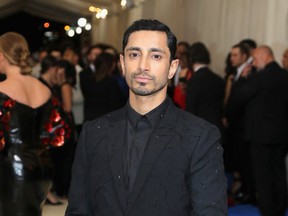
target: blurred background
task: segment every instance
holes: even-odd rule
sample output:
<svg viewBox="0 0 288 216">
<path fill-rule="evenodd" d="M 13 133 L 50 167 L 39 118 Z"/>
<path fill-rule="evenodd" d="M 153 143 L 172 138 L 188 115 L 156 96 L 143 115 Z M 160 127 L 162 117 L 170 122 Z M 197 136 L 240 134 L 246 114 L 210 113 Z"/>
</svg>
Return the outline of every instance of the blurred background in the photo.
<svg viewBox="0 0 288 216">
<path fill-rule="evenodd" d="M 205 43 L 211 52 L 212 56 L 212 66 L 218 74 L 223 75 L 225 58 L 231 47 L 243 38 L 252 38 L 259 44 L 268 44 L 275 52 L 276 60 L 280 61 L 284 50 L 288 45 L 288 0 L 282 0 L 176 0 L 62 0 L 0 0 L 0 34 L 9 31 L 16 31 L 21 33 L 28 39 L 32 52 L 50 43 L 72 43 L 76 46 L 83 47 L 99 42 L 111 44 L 120 51 L 123 32 L 135 19 L 144 18 L 158 19 L 169 25 L 176 34 L 179 41 L 184 40 L 190 43 L 201 41 Z M 80 24 L 78 22 L 79 18 L 84 18 Z"/>
</svg>

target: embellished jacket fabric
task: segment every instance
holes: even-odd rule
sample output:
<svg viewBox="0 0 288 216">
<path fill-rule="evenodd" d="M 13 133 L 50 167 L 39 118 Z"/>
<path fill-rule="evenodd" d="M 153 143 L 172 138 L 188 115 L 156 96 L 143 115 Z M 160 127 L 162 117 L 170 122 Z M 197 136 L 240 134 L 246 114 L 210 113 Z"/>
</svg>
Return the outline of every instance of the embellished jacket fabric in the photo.
<svg viewBox="0 0 288 216">
<path fill-rule="evenodd" d="M 85 124 L 78 143 L 73 168 L 73 174 L 69 197 L 69 203 L 65 216 L 93 216 L 97 215 L 106 216 L 157 216 L 196 216 L 200 215 L 217 216 L 227 215 L 226 183 L 223 165 L 223 150 L 220 144 L 220 137 L 218 129 L 209 123 L 189 113 L 176 108 L 170 99 L 167 111 L 148 139 L 147 146 L 141 162 L 133 188 L 128 194 L 125 188 L 123 173 L 123 158 L 125 150 L 126 112 L 124 108 Z"/>
</svg>

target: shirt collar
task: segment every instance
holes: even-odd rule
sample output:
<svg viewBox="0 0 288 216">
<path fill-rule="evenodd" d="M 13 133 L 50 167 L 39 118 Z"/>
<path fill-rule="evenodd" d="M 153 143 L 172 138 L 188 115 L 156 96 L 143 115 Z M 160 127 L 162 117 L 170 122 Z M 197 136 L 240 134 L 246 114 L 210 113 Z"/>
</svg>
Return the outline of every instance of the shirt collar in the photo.
<svg viewBox="0 0 288 216">
<path fill-rule="evenodd" d="M 164 115 L 167 109 L 169 102 L 168 98 L 166 96 L 166 99 L 157 107 L 147 113 L 148 114 L 142 115 L 138 113 L 131 107 L 129 101 L 126 106 L 126 110 L 129 122 L 130 122 L 134 129 L 135 128 L 136 128 L 138 120 L 142 118 L 146 118 L 149 123 L 153 128 L 157 125 L 160 120 Z"/>
<path fill-rule="evenodd" d="M 246 67 L 247 63 L 245 62 L 237 68 L 237 73 L 234 79 L 234 81 L 237 81 L 241 75 L 242 72 L 245 67 Z"/>
<path fill-rule="evenodd" d="M 208 67 L 208 65 L 204 64 L 199 64 L 193 67 L 194 73 L 198 71 L 202 68 Z"/>
</svg>

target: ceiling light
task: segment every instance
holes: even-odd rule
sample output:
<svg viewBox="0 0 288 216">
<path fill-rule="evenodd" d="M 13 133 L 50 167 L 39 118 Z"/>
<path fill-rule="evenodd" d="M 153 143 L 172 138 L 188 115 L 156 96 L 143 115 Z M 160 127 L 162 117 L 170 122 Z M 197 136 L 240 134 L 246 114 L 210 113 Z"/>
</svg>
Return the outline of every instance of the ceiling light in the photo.
<svg viewBox="0 0 288 216">
<path fill-rule="evenodd" d="M 127 3 L 127 1 L 125 0 L 121 0 L 121 3 L 120 3 L 122 7 L 126 7 Z"/>
<path fill-rule="evenodd" d="M 84 27 L 86 25 L 87 21 L 87 19 L 86 19 L 82 17 L 83 18 L 79 18 L 77 22 L 77 23 L 80 27 Z"/>
<path fill-rule="evenodd" d="M 81 34 L 82 32 L 82 28 L 81 27 L 77 27 L 75 31 L 76 31 L 77 34 Z"/>
<path fill-rule="evenodd" d="M 73 37 L 75 35 L 75 31 L 72 29 L 70 29 L 67 34 L 68 34 L 69 37 Z"/>
<path fill-rule="evenodd" d="M 90 23 L 87 23 L 85 26 L 85 30 L 89 31 L 89 29 L 90 31 L 92 27 Z"/>
</svg>

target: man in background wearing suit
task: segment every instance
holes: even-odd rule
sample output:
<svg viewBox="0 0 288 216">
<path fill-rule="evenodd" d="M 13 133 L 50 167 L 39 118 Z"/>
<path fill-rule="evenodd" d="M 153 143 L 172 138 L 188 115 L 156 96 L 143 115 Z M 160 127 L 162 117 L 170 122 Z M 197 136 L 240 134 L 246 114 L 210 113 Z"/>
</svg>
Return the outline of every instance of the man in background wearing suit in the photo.
<svg viewBox="0 0 288 216">
<path fill-rule="evenodd" d="M 275 62 L 273 53 L 270 47 L 266 46 L 261 46 L 255 49 L 253 56 L 253 66 L 257 68 L 257 72 L 253 74 L 247 79 L 249 70 L 244 70 L 239 79 L 234 85 L 228 104 L 236 114 L 240 110 L 245 109 L 245 124 L 244 137 L 249 143 L 253 173 L 258 199 L 258 204 L 262 216 L 284 216 L 286 207 L 287 195 L 285 157 L 287 152 L 288 134 L 287 136 L 288 126 L 288 73 L 284 70 Z"/>
<path fill-rule="evenodd" d="M 190 62 L 192 65 L 194 74 L 193 74 L 192 78 L 188 81 L 186 93 L 186 110 L 192 113 L 197 116 L 202 118 L 218 127 L 221 131 L 222 125 L 221 120 L 222 116 L 224 95 L 225 84 L 223 79 L 212 71 L 208 66 L 210 63 L 210 54 L 208 50 L 204 44 L 200 42 L 196 42 L 190 46 L 189 52 L 190 58 Z"/>
<path fill-rule="evenodd" d="M 73 175 L 69 197 L 69 204 L 66 211 L 66 216 L 92 216 L 96 215 L 107 216 L 190 216 L 194 215 L 221 216 L 227 215 L 226 182 L 224 172 L 222 156 L 223 152 L 220 142 L 220 137 L 218 129 L 209 123 L 187 112 L 178 109 L 167 95 L 167 88 L 168 80 L 172 78 L 178 66 L 178 59 L 174 59 L 177 39 L 166 25 L 156 20 L 137 20 L 124 32 L 123 45 L 123 53 L 120 57 L 122 69 L 130 89 L 129 101 L 123 108 L 84 124 L 78 145 L 73 168 Z"/>
<path fill-rule="evenodd" d="M 224 146 L 224 157 L 231 158 L 229 166 L 233 173 L 233 182 L 231 188 L 231 195 L 236 203 L 249 203 L 254 204 L 256 201 L 254 184 L 252 176 L 251 164 L 251 160 L 249 152 L 249 143 L 244 137 L 244 133 L 245 123 L 244 121 L 245 109 L 238 109 L 238 112 L 233 112 L 233 107 L 230 107 L 229 103 L 227 104 L 228 99 L 233 100 L 233 95 L 234 87 L 235 85 L 237 89 L 237 84 L 242 73 L 246 68 L 251 66 L 253 58 L 250 54 L 250 51 L 247 45 L 246 39 L 241 42 L 233 46 L 230 51 L 231 55 L 230 59 L 232 66 L 236 68 L 235 74 L 231 74 L 227 79 L 226 84 L 226 92 L 223 123 L 226 130 L 226 138 Z M 254 74 L 256 70 L 254 67 Z M 251 54 L 253 53 L 251 50 Z"/>
</svg>

